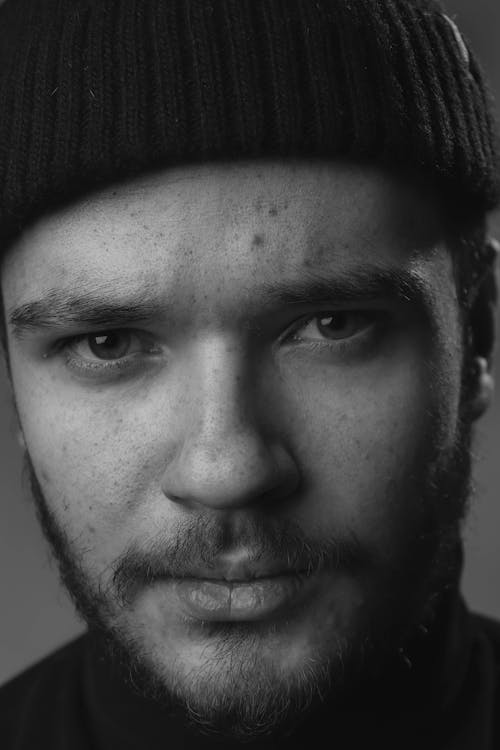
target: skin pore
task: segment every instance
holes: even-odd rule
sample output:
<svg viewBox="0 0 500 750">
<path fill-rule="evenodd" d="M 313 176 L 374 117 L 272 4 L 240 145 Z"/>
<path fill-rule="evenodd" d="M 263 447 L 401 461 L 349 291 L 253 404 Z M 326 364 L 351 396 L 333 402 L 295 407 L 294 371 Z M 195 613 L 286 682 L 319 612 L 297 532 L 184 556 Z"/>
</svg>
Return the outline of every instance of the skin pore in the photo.
<svg viewBox="0 0 500 750">
<path fill-rule="evenodd" d="M 74 602 L 91 627 L 101 628 L 118 644 L 159 701 L 173 695 L 203 724 L 241 736 L 276 729 L 327 691 L 341 695 L 363 670 L 364 659 L 382 663 L 428 614 L 435 596 L 453 575 L 453 551 L 469 493 L 470 420 L 463 420 L 461 386 L 462 344 L 453 268 L 436 206 L 416 189 L 387 172 L 340 162 L 252 161 L 176 168 L 102 190 L 40 220 L 19 238 L 3 260 L 2 279 L 13 393 L 38 512 Z M 298 589 L 283 606 L 256 617 L 234 591 L 228 615 L 197 617 L 176 587 L 179 579 L 248 579 L 286 571 Z M 474 416 L 488 406 L 482 391 Z"/>
</svg>

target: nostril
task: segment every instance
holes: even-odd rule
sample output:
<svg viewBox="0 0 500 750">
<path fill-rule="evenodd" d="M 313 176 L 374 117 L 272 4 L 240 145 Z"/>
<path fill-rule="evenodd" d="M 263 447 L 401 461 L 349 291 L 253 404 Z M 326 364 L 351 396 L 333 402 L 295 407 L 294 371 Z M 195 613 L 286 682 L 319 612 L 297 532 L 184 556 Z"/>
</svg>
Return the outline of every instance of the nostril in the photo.
<svg viewBox="0 0 500 750">
<path fill-rule="evenodd" d="M 166 497 L 174 503 L 189 506 L 202 506 L 214 509 L 235 509 L 263 503 L 269 504 L 278 502 L 295 491 L 299 480 L 298 468 L 291 455 L 279 443 L 267 444 L 262 441 L 250 443 L 247 438 L 245 446 L 234 441 L 222 451 L 218 451 L 218 461 L 207 460 L 207 446 L 193 443 L 189 448 L 185 445 L 184 450 L 166 469 L 162 483 L 162 489 Z"/>
</svg>

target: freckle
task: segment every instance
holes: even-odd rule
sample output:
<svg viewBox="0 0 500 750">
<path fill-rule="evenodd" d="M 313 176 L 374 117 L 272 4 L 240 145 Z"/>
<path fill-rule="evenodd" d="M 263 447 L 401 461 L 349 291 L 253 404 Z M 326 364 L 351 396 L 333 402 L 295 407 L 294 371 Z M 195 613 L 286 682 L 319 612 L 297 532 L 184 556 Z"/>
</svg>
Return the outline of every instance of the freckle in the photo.
<svg viewBox="0 0 500 750">
<path fill-rule="evenodd" d="M 269 215 L 272 216 L 277 216 L 278 214 L 278 209 L 274 206 L 269 209 Z"/>
<path fill-rule="evenodd" d="M 253 238 L 252 245 L 255 246 L 260 246 L 264 244 L 264 237 L 260 234 L 255 234 Z"/>
</svg>

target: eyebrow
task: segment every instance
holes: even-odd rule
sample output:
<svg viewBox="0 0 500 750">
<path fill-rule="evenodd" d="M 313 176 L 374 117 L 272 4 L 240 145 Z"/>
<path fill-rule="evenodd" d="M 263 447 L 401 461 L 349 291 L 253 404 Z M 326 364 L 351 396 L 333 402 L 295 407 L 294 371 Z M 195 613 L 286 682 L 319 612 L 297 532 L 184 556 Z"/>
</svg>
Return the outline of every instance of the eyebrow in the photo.
<svg viewBox="0 0 500 750">
<path fill-rule="evenodd" d="M 336 305 L 368 302 L 378 299 L 389 299 L 413 305 L 431 322 L 435 316 L 434 295 L 422 278 L 411 270 L 373 267 L 363 267 L 341 272 L 321 272 L 301 269 L 299 279 L 292 281 L 263 282 L 252 294 L 252 298 L 259 301 L 260 308 L 318 304 L 327 302 Z M 33 331 L 47 329 L 56 329 L 75 325 L 107 328 L 128 326 L 171 316 L 175 313 L 165 302 L 152 296 L 148 290 L 140 289 L 116 299 L 116 290 L 121 287 L 118 282 L 112 285 L 102 284 L 76 292 L 59 289 L 49 289 L 43 298 L 24 303 L 11 311 L 8 317 L 14 337 L 20 340 Z"/>
<path fill-rule="evenodd" d="M 338 304 L 343 304 L 367 301 L 378 299 L 394 299 L 408 303 L 412 303 L 431 313 L 434 309 L 433 294 L 421 276 L 410 270 L 394 268 L 382 269 L 377 266 L 356 268 L 340 274 L 336 273 L 330 278 L 326 273 L 320 274 L 315 271 L 303 271 L 299 280 L 291 282 L 265 283 L 261 287 L 267 302 L 284 306 L 323 302 L 329 301 Z"/>
</svg>

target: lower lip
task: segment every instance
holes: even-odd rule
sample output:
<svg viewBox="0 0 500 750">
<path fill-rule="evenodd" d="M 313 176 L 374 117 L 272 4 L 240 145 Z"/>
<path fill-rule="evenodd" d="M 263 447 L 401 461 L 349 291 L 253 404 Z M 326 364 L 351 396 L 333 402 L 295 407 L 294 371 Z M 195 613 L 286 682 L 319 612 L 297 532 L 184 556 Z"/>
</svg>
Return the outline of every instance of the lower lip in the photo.
<svg viewBox="0 0 500 750">
<path fill-rule="evenodd" d="M 237 581 L 233 582 L 202 579 L 184 579 L 175 581 L 175 592 L 186 615 L 200 620 L 217 622 L 262 620 L 276 614 L 299 599 L 306 587 L 306 583 L 309 579 L 305 576 L 296 574 L 257 579 L 246 582 Z"/>
</svg>

